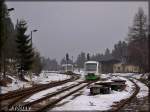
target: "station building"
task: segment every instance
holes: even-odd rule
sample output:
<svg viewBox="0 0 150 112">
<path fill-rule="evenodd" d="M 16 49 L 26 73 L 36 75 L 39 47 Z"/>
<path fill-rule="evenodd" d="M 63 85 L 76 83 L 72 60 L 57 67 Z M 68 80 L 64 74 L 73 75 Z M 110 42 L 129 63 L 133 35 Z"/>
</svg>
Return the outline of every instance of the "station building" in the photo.
<svg viewBox="0 0 150 112">
<path fill-rule="evenodd" d="M 139 73 L 141 71 L 139 66 L 134 65 L 132 64 L 128 64 L 124 61 L 119 60 L 115 58 L 111 55 L 107 55 L 109 56 L 105 56 L 99 59 L 99 63 L 101 63 L 101 72 L 104 73 Z"/>
</svg>

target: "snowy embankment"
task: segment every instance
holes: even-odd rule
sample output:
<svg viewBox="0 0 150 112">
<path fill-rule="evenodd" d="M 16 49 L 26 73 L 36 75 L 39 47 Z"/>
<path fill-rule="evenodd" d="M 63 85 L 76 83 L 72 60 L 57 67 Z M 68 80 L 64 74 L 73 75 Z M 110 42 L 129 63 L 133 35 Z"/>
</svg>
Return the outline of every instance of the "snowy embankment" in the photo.
<svg viewBox="0 0 150 112">
<path fill-rule="evenodd" d="M 70 77 L 70 76 L 63 74 L 53 73 L 49 73 L 41 72 L 43 73 L 39 74 L 39 76 L 32 76 L 32 78 L 29 77 L 31 76 L 25 76 L 25 78 L 30 82 L 24 82 L 19 80 L 17 77 L 13 76 L 8 76 L 11 80 L 12 78 L 12 83 L 7 84 L 7 87 L 1 86 L 0 87 L 0 91 L 1 89 L 0 94 L 8 93 L 7 92 L 15 90 L 20 89 L 31 87 L 32 87 L 32 84 L 45 84 L 49 83 L 53 81 L 59 81 L 67 79 L 71 78 Z"/>
<path fill-rule="evenodd" d="M 49 72 L 46 73 L 44 72 L 42 73 L 38 76 L 34 76 L 32 79 L 33 82 L 37 84 L 44 84 L 54 81 L 61 81 L 67 79 L 71 78 L 70 77 L 69 75 L 54 73 L 47 73 Z"/>
<path fill-rule="evenodd" d="M 140 78 L 144 79 L 148 79 L 148 77 L 149 73 L 140 74 L 136 73 L 112 73 L 112 75 L 121 76 L 126 77 L 130 77 L 138 79 L 142 79 Z"/>
<path fill-rule="evenodd" d="M 24 82 L 17 79 L 16 77 L 8 76 L 12 81 L 12 83 L 7 84 L 7 86 L 8 87 L 0 86 L 0 94 L 2 94 L 6 93 L 10 91 L 15 91 L 13 90 L 21 89 L 27 87 L 25 88 L 29 87 L 33 87 L 32 86 L 29 82 Z"/>
<path fill-rule="evenodd" d="M 140 90 L 136 97 L 139 98 L 145 97 L 148 96 L 149 89 L 148 88 L 144 83 L 142 83 L 139 81 L 135 79 L 133 79 L 136 84 L 140 87 Z"/>
<path fill-rule="evenodd" d="M 135 83 L 140 87 L 140 90 L 138 94 L 137 93 L 137 98 L 140 98 L 148 96 L 149 88 L 143 83 L 138 80 L 139 79 L 143 79 L 148 80 L 148 75 L 150 74 L 146 73 L 142 74 L 132 73 L 123 73 L 125 74 L 121 73 L 115 73 L 112 75 L 123 76 L 132 78 Z"/>
<path fill-rule="evenodd" d="M 52 111 L 66 111 L 73 110 L 77 111 L 81 110 L 80 111 L 84 110 L 85 112 L 85 110 L 89 111 L 90 110 L 94 110 L 105 111 L 110 109 L 112 108 L 111 106 L 115 103 L 113 102 L 118 102 L 124 99 L 128 98 L 132 95 L 134 91 L 133 88 L 135 88 L 134 84 L 127 79 L 125 78 L 120 77 L 121 79 L 126 80 L 126 82 L 127 86 L 126 86 L 125 90 L 124 90 L 120 92 L 116 91 L 112 91 L 112 93 L 111 94 L 107 94 L 93 95 L 95 96 L 89 95 L 90 91 L 89 89 L 85 88 L 83 89 L 85 90 L 80 91 L 69 97 L 63 100 L 57 104 L 55 108 L 52 109 Z M 78 95 L 78 97 L 74 98 L 74 96 L 75 96 Z M 67 102 L 69 103 L 64 103 Z M 59 106 L 60 105 L 62 106 Z"/>
</svg>

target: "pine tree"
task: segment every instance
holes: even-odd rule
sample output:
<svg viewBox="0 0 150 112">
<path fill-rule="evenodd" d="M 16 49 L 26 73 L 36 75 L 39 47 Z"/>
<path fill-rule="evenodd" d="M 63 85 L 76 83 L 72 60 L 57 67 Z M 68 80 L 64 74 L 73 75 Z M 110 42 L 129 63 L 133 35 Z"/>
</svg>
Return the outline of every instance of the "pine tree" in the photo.
<svg viewBox="0 0 150 112">
<path fill-rule="evenodd" d="M 117 59 L 121 61 L 125 59 L 126 62 L 127 58 L 127 43 L 124 41 L 119 41 L 118 43 L 114 45 L 114 49 L 112 51 L 112 55 Z"/>
<path fill-rule="evenodd" d="M 134 18 L 133 25 L 129 30 L 128 39 L 128 49 L 129 61 L 132 62 L 132 63 L 137 65 L 145 71 L 147 71 L 149 66 L 148 65 L 148 50 L 149 52 L 148 47 L 148 28 L 147 17 L 144 13 L 143 9 L 141 8 L 139 8 L 138 12 L 135 16 Z"/>
<path fill-rule="evenodd" d="M 140 7 L 137 13 L 134 18 L 133 25 L 132 27 L 129 27 L 129 31 L 128 38 L 129 36 L 128 41 L 130 42 L 137 41 L 143 39 L 145 39 L 148 33 L 147 30 L 148 32 L 147 17 L 144 13 L 143 9 L 141 8 Z"/>
<path fill-rule="evenodd" d="M 19 76 L 21 80 L 25 80 L 24 77 L 25 74 L 31 69 L 33 61 L 33 58 L 34 56 L 31 44 L 31 41 L 28 35 L 25 34 L 25 33 L 27 29 L 27 25 L 26 27 L 27 23 L 23 20 L 22 20 L 18 22 L 16 27 L 17 33 L 17 37 L 16 41 L 17 45 L 18 61 L 19 65 L 18 67 L 19 67 L 18 71 L 19 69 Z"/>
<path fill-rule="evenodd" d="M 4 0 L 1 0 L 0 3 L 0 72 L 4 71 L 3 72 L 3 78 L 7 77 L 6 76 L 5 74 L 7 70 L 8 73 L 8 70 L 7 68 L 9 68 L 9 70 L 11 70 L 11 67 L 8 65 L 11 65 L 10 61 L 7 60 L 14 58 L 15 54 L 15 50 L 16 50 L 15 46 L 14 31 L 14 27 L 10 17 L 9 16 L 9 11 L 7 7 L 7 5 L 6 5 Z M 9 72 L 13 72 L 11 71 L 9 71 Z"/>
<path fill-rule="evenodd" d="M 4 0 L 1 0 L 0 2 L 0 73 L 2 71 L 1 68 L 2 69 L 3 55 L 2 57 L 3 47 L 6 39 L 5 32 L 5 24 L 4 26 L 5 20 L 6 15 L 7 17 L 7 11 L 6 13 L 7 9 L 6 11 L 6 6 L 4 2 Z"/>
<path fill-rule="evenodd" d="M 91 60 L 90 59 L 90 55 L 91 54 L 87 53 L 87 61 Z"/>
<path fill-rule="evenodd" d="M 63 65 L 61 64 L 66 64 L 67 62 L 66 58 L 64 58 L 66 57 L 62 58 L 60 64 Z M 73 61 L 70 59 L 68 59 L 68 64 L 73 64 Z"/>
<path fill-rule="evenodd" d="M 105 51 L 105 56 L 106 56 L 110 55 L 110 51 L 107 47 Z"/>
<path fill-rule="evenodd" d="M 2 46 L 3 46 L 5 39 L 6 41 L 5 37 L 4 32 L 5 34 L 5 29 L 4 31 L 5 27 L 4 25 L 5 17 L 9 14 L 7 12 L 7 8 L 4 2 L 4 0 L 1 0 L 0 3 L 0 52 L 2 50 Z"/>
<path fill-rule="evenodd" d="M 67 65 L 69 60 L 69 55 L 70 54 L 66 53 L 66 57 Z"/>
<path fill-rule="evenodd" d="M 32 71 L 37 75 L 41 72 L 42 68 L 42 63 L 40 53 L 38 51 L 34 51 L 34 57 L 33 62 Z"/>
<path fill-rule="evenodd" d="M 84 63 L 86 60 L 86 56 L 84 52 L 81 52 L 78 56 L 76 62 L 76 63 L 79 68 L 83 68 L 84 67 Z"/>
</svg>

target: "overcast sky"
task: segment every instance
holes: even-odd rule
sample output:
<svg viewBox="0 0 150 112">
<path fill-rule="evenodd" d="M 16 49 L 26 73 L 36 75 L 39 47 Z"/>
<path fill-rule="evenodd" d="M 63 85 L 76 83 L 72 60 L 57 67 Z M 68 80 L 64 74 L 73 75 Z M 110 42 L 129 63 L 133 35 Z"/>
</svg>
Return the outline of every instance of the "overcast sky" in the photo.
<svg viewBox="0 0 150 112">
<path fill-rule="evenodd" d="M 33 34 L 33 42 L 35 47 L 40 51 L 41 55 L 46 57 L 55 58 L 59 61 L 63 58 L 68 51 L 70 57 L 74 57 L 76 60 L 76 56 L 82 51 L 93 54 L 98 53 L 103 53 L 106 48 L 112 49 L 115 43 L 116 43 L 120 40 L 124 40 L 127 36 L 128 31 L 128 27 L 132 25 L 133 19 L 135 14 L 138 10 L 139 6 L 143 8 L 146 14 L 148 14 L 148 2 L 7 2 L 8 8 L 14 7 L 15 11 L 10 13 L 12 19 L 14 24 L 16 24 L 16 20 L 22 18 L 26 20 L 28 24 L 28 35 L 31 30 L 37 29 L 39 31 Z"/>
</svg>

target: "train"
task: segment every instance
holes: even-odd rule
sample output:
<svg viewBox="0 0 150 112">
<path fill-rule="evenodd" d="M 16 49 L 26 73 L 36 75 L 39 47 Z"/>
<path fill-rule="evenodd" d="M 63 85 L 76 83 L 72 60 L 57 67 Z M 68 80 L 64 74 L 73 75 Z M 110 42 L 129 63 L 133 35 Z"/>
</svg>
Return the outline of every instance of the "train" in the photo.
<svg viewBox="0 0 150 112">
<path fill-rule="evenodd" d="M 101 64 L 97 61 L 86 61 L 84 64 L 84 71 L 85 79 L 88 80 L 96 80 L 100 79 L 101 69 Z"/>
<path fill-rule="evenodd" d="M 61 67 L 60 72 L 62 73 L 73 72 L 74 69 L 72 64 L 62 64 Z"/>
</svg>

